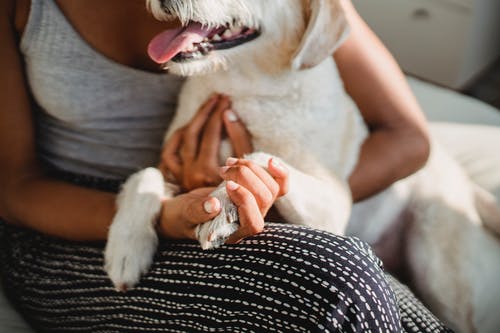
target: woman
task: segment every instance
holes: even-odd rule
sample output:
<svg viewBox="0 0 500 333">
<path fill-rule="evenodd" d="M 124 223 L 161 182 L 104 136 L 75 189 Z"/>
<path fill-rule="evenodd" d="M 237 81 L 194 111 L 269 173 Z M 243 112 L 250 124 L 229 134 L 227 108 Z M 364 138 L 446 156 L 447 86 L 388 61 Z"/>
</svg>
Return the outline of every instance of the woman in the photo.
<svg viewBox="0 0 500 333">
<path fill-rule="evenodd" d="M 145 10 L 142 1 L 103 1 L 9 0 L 0 4 L 0 38 L 5 42 L 0 57 L 1 80 L 0 135 L 0 216 L 4 217 L 2 275 L 9 296 L 29 321 L 40 331 L 190 331 L 371 331 L 430 330 L 445 329 L 406 290 L 382 271 L 379 262 L 366 245 L 358 241 L 289 225 L 264 225 L 263 218 L 278 195 L 286 192 L 287 174 L 280 166 L 270 169 L 272 177 L 262 178 L 262 170 L 240 159 L 232 166 L 247 170 L 239 179 L 236 172 L 229 172 L 231 198 L 238 204 L 242 227 L 227 245 L 215 251 L 204 252 L 192 241 L 194 225 L 208 220 L 218 213 L 219 204 L 208 196 L 212 188 L 206 186 L 219 180 L 213 152 L 224 126 L 237 153 L 251 150 L 245 128 L 233 118 L 227 97 L 215 97 L 202 108 L 187 130 L 166 145 L 164 165 L 177 171 L 180 182 L 188 189 L 196 188 L 165 202 L 157 231 L 164 237 L 152 268 L 135 289 L 123 294 L 115 292 L 102 270 L 102 248 L 115 208 L 115 193 L 121 181 L 138 168 L 154 165 L 160 153 L 159 143 L 175 107 L 175 100 L 181 81 L 160 72 L 145 53 L 147 42 L 168 24 L 155 21 Z M 358 16 L 349 1 L 343 1 L 352 28 L 352 35 L 335 56 L 348 91 L 357 103 L 372 131 L 363 148 L 360 161 L 350 180 L 354 200 L 365 198 L 418 169 L 427 159 L 428 145 L 425 122 L 396 64 Z M 398 292 L 398 308 L 390 286 Z M 170 155 L 180 150 L 179 162 Z"/>
</svg>

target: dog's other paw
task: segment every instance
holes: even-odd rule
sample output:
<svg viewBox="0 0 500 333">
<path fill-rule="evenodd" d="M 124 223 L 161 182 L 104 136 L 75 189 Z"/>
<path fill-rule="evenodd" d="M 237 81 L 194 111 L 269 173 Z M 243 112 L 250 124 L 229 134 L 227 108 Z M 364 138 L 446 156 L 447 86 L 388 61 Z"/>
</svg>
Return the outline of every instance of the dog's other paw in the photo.
<svg viewBox="0 0 500 333">
<path fill-rule="evenodd" d="M 221 210 L 220 214 L 210 221 L 200 225 L 198 225 L 195 232 L 198 240 L 203 250 L 216 248 L 222 245 L 239 227 L 238 210 L 229 197 L 225 189 L 226 182 L 223 182 L 211 195 L 219 200 L 221 204 Z"/>
<path fill-rule="evenodd" d="M 124 185 L 118 197 L 118 209 L 108 233 L 108 239 L 105 251 L 105 269 L 117 290 L 123 292 L 137 284 L 142 274 L 146 273 L 150 266 L 158 243 L 158 239 L 155 228 L 155 222 L 161 210 L 162 200 L 167 193 L 161 172 L 153 168 L 147 168 L 131 176 Z"/>
<path fill-rule="evenodd" d="M 113 223 L 110 230 L 105 251 L 105 270 L 110 278 L 117 291 L 124 292 L 130 289 L 138 283 L 142 275 L 148 271 L 152 263 L 153 259 L 158 243 L 158 238 L 156 232 L 153 228 L 143 228 L 140 232 L 127 230 L 118 230 L 119 223 Z"/>
</svg>

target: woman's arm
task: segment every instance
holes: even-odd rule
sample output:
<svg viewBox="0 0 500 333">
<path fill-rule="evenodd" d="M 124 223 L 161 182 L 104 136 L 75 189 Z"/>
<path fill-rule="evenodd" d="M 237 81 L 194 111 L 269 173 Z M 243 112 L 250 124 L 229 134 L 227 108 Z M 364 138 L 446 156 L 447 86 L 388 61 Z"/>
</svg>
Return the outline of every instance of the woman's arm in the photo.
<svg viewBox="0 0 500 333">
<path fill-rule="evenodd" d="M 116 195 L 72 185 L 46 177 L 38 164 L 35 152 L 35 133 L 29 93 L 22 62 L 17 43 L 13 17 L 14 17 L 13 1 L 2 1 L 0 5 L 0 39 L 3 43 L 0 52 L 0 71 L 2 75 L 0 81 L 0 216 L 10 223 L 37 230 L 43 233 L 67 239 L 80 241 L 95 240 L 103 240 L 107 238 L 108 228 L 115 214 L 115 201 Z M 161 225 L 168 225 L 168 232 L 177 232 L 183 236 L 182 232 L 188 225 L 188 220 L 206 221 L 215 216 L 217 212 L 204 212 L 202 208 L 208 196 L 187 195 L 164 203 L 168 208 L 169 214 L 175 216 L 175 220 L 164 218 Z"/>
<path fill-rule="evenodd" d="M 415 98 L 410 89 L 397 63 L 380 41 L 357 13 L 350 0 L 341 0 L 351 28 L 351 34 L 344 44 L 338 49 L 334 56 L 347 91 L 358 106 L 371 132 L 369 138 L 363 143 L 359 161 L 349 180 L 353 198 L 357 202 L 384 189 L 394 182 L 415 172 L 423 166 L 427 160 L 430 149 L 426 121 Z"/>
<path fill-rule="evenodd" d="M 108 226 L 114 214 L 114 195 L 82 188 L 49 179 L 44 176 L 37 164 L 35 154 L 34 129 L 31 104 L 21 58 L 18 49 L 14 24 L 14 1 L 2 1 L 0 5 L 0 39 L 3 43 L 0 52 L 0 215 L 9 222 L 35 229 L 48 234 L 76 240 L 88 240 L 105 239 Z"/>
</svg>

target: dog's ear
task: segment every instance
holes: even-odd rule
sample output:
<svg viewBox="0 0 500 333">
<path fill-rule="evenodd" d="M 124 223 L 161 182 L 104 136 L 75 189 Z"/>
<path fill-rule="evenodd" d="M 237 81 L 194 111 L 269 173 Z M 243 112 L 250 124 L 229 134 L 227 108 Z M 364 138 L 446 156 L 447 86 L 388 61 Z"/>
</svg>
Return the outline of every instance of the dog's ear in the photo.
<svg viewBox="0 0 500 333">
<path fill-rule="evenodd" d="M 309 8 L 305 8 L 310 14 L 306 29 L 299 46 L 292 59 L 292 68 L 296 70 L 304 69 L 314 67 L 333 54 L 347 36 L 349 29 L 347 21 L 343 10 L 338 0 L 309 0 Z"/>
</svg>

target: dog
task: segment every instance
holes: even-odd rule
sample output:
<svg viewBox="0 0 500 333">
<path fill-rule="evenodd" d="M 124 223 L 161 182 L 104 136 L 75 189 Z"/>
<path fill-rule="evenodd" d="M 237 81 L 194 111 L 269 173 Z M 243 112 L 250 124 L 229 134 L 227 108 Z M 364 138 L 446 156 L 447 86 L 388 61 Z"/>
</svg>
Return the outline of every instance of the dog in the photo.
<svg viewBox="0 0 500 333">
<path fill-rule="evenodd" d="M 271 157 L 278 158 L 289 170 L 289 192 L 274 203 L 287 222 L 328 231 L 340 235 L 354 235 L 371 244 L 385 262 L 398 258 L 404 262 L 414 289 L 434 313 L 458 332 L 496 332 L 500 326 L 498 311 L 500 303 L 500 208 L 492 195 L 472 183 L 454 160 L 434 141 L 428 164 L 417 173 L 396 183 L 382 193 L 353 206 L 347 180 L 357 161 L 361 145 L 369 133 L 356 106 L 345 91 L 332 55 L 348 34 L 348 25 L 338 0 L 146 0 L 150 11 L 159 20 L 179 19 L 184 27 L 167 31 L 155 37 L 148 48 L 152 58 L 166 67 L 170 73 L 190 77 L 183 86 L 176 115 L 165 137 L 165 141 L 179 128 L 189 122 L 204 101 L 216 91 L 232 97 L 233 106 L 251 134 L 255 152 L 245 157 L 264 167 Z M 161 200 L 177 195 L 178 187 L 167 181 L 158 169 L 148 168 L 131 176 L 124 185 L 117 199 L 118 209 L 110 229 L 105 254 L 105 269 L 117 289 L 122 291 L 134 286 L 149 268 L 158 243 L 154 222 L 161 209 Z M 220 246 L 238 227 L 237 212 L 222 183 L 213 194 L 222 202 L 222 212 L 215 218 L 197 228 L 196 233 L 203 249 Z"/>
</svg>

